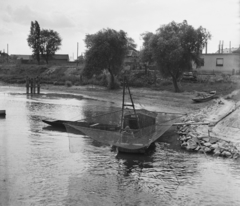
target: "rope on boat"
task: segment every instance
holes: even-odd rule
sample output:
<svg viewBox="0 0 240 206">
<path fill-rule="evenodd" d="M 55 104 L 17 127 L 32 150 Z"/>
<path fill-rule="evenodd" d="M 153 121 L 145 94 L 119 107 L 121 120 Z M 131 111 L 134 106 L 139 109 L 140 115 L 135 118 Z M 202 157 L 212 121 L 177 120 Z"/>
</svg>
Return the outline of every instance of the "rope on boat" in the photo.
<svg viewBox="0 0 240 206">
<path fill-rule="evenodd" d="M 171 119 L 164 122 L 163 123 L 169 122 L 174 120 L 180 118 L 181 116 L 180 117 L 176 117 Z M 165 124 L 157 124 L 155 125 L 162 126 L 170 126 L 168 124 L 164 125 Z M 181 115 L 183 116 L 185 115 Z"/>
</svg>

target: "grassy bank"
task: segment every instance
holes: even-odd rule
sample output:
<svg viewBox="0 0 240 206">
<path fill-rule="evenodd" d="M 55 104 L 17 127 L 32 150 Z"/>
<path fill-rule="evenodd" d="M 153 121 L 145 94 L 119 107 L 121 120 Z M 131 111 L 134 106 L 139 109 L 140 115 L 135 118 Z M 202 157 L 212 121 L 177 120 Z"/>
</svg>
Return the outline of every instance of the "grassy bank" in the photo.
<svg viewBox="0 0 240 206">
<path fill-rule="evenodd" d="M 41 77 L 41 82 L 47 84 L 55 84 L 64 85 L 66 81 L 70 81 L 74 83 L 78 81 L 79 81 L 79 77 L 82 70 L 82 66 L 68 65 L 51 65 L 21 64 L 4 64 L 0 65 L 0 80 L 7 83 L 25 83 L 26 76 L 27 77 L 32 78 L 36 78 L 37 76 Z"/>
<path fill-rule="evenodd" d="M 238 76 L 237 75 L 235 81 L 217 81 L 219 80 L 208 82 L 180 82 L 179 85 L 183 93 L 175 93 L 173 85 L 171 80 L 169 80 L 158 78 L 156 82 L 152 82 L 151 75 L 135 71 L 128 77 L 130 84 L 134 99 L 139 103 L 156 107 L 160 105 L 164 110 L 168 107 L 175 110 L 188 111 L 198 109 L 211 103 L 212 102 L 208 102 L 200 104 L 193 104 L 192 99 L 200 92 L 207 92 L 215 90 L 219 96 L 224 96 L 240 88 Z M 121 87 L 119 90 L 108 90 L 106 87 L 100 86 L 101 79 L 97 77 L 88 81 L 85 85 L 80 82 L 80 77 L 83 67 L 82 65 L 78 66 L 74 65 L 29 65 L 19 64 L 21 65 L 13 64 L 4 64 L 0 66 L 0 80 L 8 84 L 17 84 L 24 87 L 26 75 L 31 78 L 39 76 L 41 77 L 42 89 L 46 89 L 54 91 L 60 91 L 72 93 L 83 94 L 87 96 L 110 101 L 116 101 L 120 102 L 122 97 Z M 239 100 L 240 98 L 236 95 L 231 99 Z"/>
<path fill-rule="evenodd" d="M 84 85 L 88 84 L 101 85 L 101 78 L 96 77 L 84 82 L 80 82 L 80 75 L 83 69 L 83 65 L 56 65 L 16 64 L 0 64 L 0 80 L 7 83 L 24 83 L 27 76 L 31 78 L 37 77 L 37 76 L 41 77 L 41 82 L 44 84 L 65 85 L 67 81 L 70 83 L 66 86 L 77 85 Z M 237 81 L 233 82 L 228 80 L 228 81 L 202 82 L 180 82 L 180 87 L 182 91 L 187 92 L 202 91 L 206 92 L 216 90 L 219 95 L 225 95 L 239 88 L 239 76 Z M 131 87 L 145 87 L 150 88 L 157 91 L 167 91 L 174 92 L 172 81 L 168 79 L 169 80 L 159 78 L 154 83 L 152 76 L 143 72 L 138 72 L 134 71 L 128 76 L 129 82 Z"/>
</svg>

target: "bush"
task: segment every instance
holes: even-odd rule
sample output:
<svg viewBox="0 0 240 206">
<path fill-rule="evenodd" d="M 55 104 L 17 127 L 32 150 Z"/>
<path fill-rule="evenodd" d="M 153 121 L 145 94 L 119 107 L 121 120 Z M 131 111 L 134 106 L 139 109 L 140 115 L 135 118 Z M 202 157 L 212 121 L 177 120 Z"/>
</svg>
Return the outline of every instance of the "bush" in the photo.
<svg viewBox="0 0 240 206">
<path fill-rule="evenodd" d="M 70 87 L 72 86 L 72 82 L 70 81 L 66 81 L 65 84 L 65 86 Z"/>
<path fill-rule="evenodd" d="M 169 80 L 164 80 L 159 84 L 162 86 L 168 86 L 173 84 L 173 82 Z"/>
<path fill-rule="evenodd" d="M 146 81 L 145 81 L 142 79 L 136 79 L 132 80 L 130 83 L 129 81 L 130 86 L 137 87 L 142 87 L 146 86 Z"/>
</svg>

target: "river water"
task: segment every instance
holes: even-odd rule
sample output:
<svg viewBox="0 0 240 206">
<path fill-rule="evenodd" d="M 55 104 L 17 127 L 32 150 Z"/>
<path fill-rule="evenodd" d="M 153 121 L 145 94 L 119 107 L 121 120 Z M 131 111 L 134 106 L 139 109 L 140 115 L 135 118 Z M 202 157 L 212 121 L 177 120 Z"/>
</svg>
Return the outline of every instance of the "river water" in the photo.
<svg viewBox="0 0 240 206">
<path fill-rule="evenodd" d="M 130 206 L 161 205 L 208 205 L 215 206 L 240 205 L 240 166 L 239 161 L 214 157 L 195 153 L 189 153 L 180 149 L 176 136 L 171 130 L 150 148 L 147 154 L 143 155 L 118 154 L 107 145 L 101 144 L 81 135 L 71 134 L 49 127 L 40 120 L 49 118 L 75 120 L 104 111 L 108 112 L 115 110 L 118 105 L 108 102 L 94 100 L 65 94 L 63 95 L 44 92 L 44 94 L 32 96 L 24 94 L 23 88 L 1 86 L 0 93 L 0 110 L 5 109 L 7 113 L 6 118 L 0 119 L 0 206 L 57 205 L 62 206 L 91 205 L 126 205 Z"/>
</svg>

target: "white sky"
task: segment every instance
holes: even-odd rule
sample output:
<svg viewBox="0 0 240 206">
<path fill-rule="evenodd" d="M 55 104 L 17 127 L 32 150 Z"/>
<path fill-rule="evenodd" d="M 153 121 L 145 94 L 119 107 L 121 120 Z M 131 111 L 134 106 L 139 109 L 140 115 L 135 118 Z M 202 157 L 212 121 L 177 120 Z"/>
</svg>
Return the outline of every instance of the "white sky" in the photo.
<svg viewBox="0 0 240 206">
<path fill-rule="evenodd" d="M 70 57 L 76 58 L 77 54 L 77 42 L 79 42 L 79 55 L 85 51 L 84 39 L 86 34 L 92 34 L 104 28 L 110 28 L 119 31 L 120 29 L 126 31 L 128 36 L 133 38 L 137 44 L 139 49 L 142 44 L 141 34 L 147 31 L 151 32 L 155 32 L 161 25 L 170 23 L 171 21 L 180 22 L 187 19 L 188 23 L 196 28 L 202 26 L 212 34 L 212 38 L 208 44 L 208 53 L 216 52 L 220 40 L 224 40 L 224 48 L 228 47 L 231 40 L 231 47 L 238 47 L 240 43 L 240 0 L 138 0 L 43 0 L 0 0 L 0 50 L 7 52 L 7 43 L 9 46 L 9 54 L 31 54 L 31 49 L 29 48 L 26 40 L 30 31 L 30 22 L 37 20 L 41 28 L 48 29 L 52 29 L 58 32 L 62 39 L 62 44 L 61 49 L 56 53 L 61 54 L 69 54 Z"/>
</svg>

